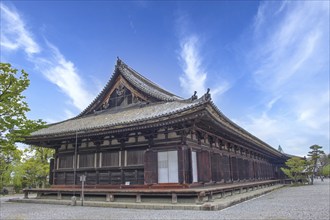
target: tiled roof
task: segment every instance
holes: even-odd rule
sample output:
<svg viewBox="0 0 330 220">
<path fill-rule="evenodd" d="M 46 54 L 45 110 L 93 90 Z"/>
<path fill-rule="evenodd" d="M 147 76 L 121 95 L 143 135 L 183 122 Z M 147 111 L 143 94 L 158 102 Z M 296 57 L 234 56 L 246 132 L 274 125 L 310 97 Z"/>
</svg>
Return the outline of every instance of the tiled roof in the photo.
<svg viewBox="0 0 330 220">
<path fill-rule="evenodd" d="M 212 107 L 217 113 L 219 117 L 218 116 L 218 120 L 228 128 L 232 130 L 232 132 L 242 136 L 246 139 L 259 145 L 273 152 L 274 153 L 280 155 L 278 154 L 284 155 L 266 143 L 250 133 L 235 123 L 223 114 L 213 102 L 212 100 L 210 103 L 210 104 Z"/>
<path fill-rule="evenodd" d="M 125 78 L 137 88 L 146 93 L 154 97 L 164 101 L 168 101 L 181 100 L 183 99 L 163 89 L 157 85 L 141 75 L 121 61 L 120 65 L 117 66 Z"/>
<path fill-rule="evenodd" d="M 119 110 L 111 109 L 113 110 L 107 110 L 93 114 L 87 115 L 83 117 L 75 118 L 55 124 L 51 125 L 47 128 L 42 129 L 32 133 L 31 137 L 41 136 L 48 135 L 59 135 L 78 131 L 98 129 L 101 128 L 114 128 L 117 126 L 123 125 L 128 126 L 135 123 L 142 122 L 146 122 L 153 119 L 160 119 L 165 116 L 170 116 L 194 108 L 206 102 L 203 98 L 193 101 L 178 101 L 155 103 L 149 104 L 141 107 L 139 106 L 135 106 L 131 108 L 126 108 Z"/>
<path fill-rule="evenodd" d="M 174 101 L 183 100 L 182 98 L 175 95 L 163 89 L 140 74 L 134 70 L 118 58 L 114 73 L 107 83 L 106 85 L 96 98 L 92 101 L 90 105 L 77 116 L 78 117 L 85 115 L 85 113 L 91 112 L 93 106 L 98 104 L 102 98 L 115 83 L 115 81 L 119 74 L 120 74 L 130 83 L 136 88 L 141 91 L 160 101 Z"/>
</svg>

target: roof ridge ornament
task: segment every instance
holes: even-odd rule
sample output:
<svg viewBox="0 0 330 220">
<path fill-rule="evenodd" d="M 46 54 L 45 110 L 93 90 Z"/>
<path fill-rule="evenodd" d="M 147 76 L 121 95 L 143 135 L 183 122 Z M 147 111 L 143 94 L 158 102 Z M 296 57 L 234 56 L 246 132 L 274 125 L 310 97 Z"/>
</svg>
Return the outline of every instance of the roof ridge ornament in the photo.
<svg viewBox="0 0 330 220">
<path fill-rule="evenodd" d="M 204 94 L 204 100 L 207 101 L 211 100 L 210 88 L 208 88 L 206 94 Z"/>
<path fill-rule="evenodd" d="M 197 94 L 197 91 L 194 91 L 194 93 L 191 98 L 191 101 L 193 101 L 199 98 L 198 97 L 196 94 Z"/>
<path fill-rule="evenodd" d="M 122 63 L 122 61 L 119 57 L 118 55 L 117 58 L 117 65 L 121 65 Z"/>
<path fill-rule="evenodd" d="M 121 57 L 117 56 L 117 62 L 116 67 L 127 67 L 127 64 L 121 59 L 119 58 Z"/>
</svg>

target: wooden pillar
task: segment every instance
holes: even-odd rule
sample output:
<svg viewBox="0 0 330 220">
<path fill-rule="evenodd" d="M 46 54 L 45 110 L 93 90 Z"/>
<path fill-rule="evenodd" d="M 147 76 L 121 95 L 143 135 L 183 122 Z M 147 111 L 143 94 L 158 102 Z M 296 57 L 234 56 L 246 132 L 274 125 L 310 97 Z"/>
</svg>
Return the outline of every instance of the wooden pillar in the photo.
<svg viewBox="0 0 330 220">
<path fill-rule="evenodd" d="M 178 161 L 179 183 L 183 184 L 190 183 L 191 181 L 190 166 L 191 168 L 191 157 L 190 152 L 187 147 L 188 146 L 180 146 L 178 150 Z"/>
</svg>

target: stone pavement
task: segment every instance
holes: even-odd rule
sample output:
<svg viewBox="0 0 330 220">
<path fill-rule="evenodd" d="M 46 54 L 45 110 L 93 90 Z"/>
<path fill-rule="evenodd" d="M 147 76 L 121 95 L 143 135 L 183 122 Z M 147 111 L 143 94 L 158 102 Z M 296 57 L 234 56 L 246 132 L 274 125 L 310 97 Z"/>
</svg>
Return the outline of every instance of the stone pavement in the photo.
<svg viewBox="0 0 330 220">
<path fill-rule="evenodd" d="M 118 208 L 87 207 L 63 205 L 59 205 L 6 202 L 5 196 L 1 198 L 1 210 L 0 219 L 94 219 L 328 219 L 330 216 L 329 203 L 330 195 L 329 190 L 330 186 L 329 178 L 322 182 L 318 178 L 313 186 L 308 185 L 297 187 L 285 187 L 259 197 L 229 207 L 219 211 L 214 211 L 176 210 L 162 210 Z"/>
</svg>

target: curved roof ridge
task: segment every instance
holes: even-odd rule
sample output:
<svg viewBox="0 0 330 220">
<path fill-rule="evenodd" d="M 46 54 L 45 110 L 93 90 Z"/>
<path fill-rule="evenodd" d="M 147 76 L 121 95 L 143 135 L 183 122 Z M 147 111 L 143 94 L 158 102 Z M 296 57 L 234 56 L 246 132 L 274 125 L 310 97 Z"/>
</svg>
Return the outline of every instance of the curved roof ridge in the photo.
<svg viewBox="0 0 330 220">
<path fill-rule="evenodd" d="M 96 104 L 96 102 L 103 94 L 104 96 L 104 94 L 112 81 L 112 80 L 115 76 L 116 75 L 116 71 L 114 71 L 111 76 L 107 83 L 106 84 L 103 88 L 99 93 L 87 107 L 80 113 L 76 116 L 71 119 L 73 119 L 81 116 L 86 113 L 89 108 Z M 115 68 L 116 70 L 116 67 Z"/>
<path fill-rule="evenodd" d="M 164 89 L 157 84 L 158 83 L 153 82 L 147 78 L 142 75 L 134 69 L 126 64 L 125 62 L 118 58 L 119 62 L 121 62 L 123 65 L 125 67 L 131 71 L 141 80 L 156 88 L 162 92 L 163 92 L 171 96 L 174 96 L 181 99 L 181 97 L 179 97 L 176 95 Z"/>
<path fill-rule="evenodd" d="M 164 89 L 157 84 L 148 79 L 135 70 L 120 59 L 118 57 L 117 64 L 117 65 L 121 67 L 126 69 L 135 75 L 136 79 L 137 78 L 149 86 L 150 86 L 154 89 L 160 91 L 158 92 L 163 93 L 172 98 L 169 100 L 182 100 L 182 98 Z M 141 89 L 145 89 L 140 87 L 139 87 Z M 135 86 L 139 86 L 138 84 Z"/>
</svg>

